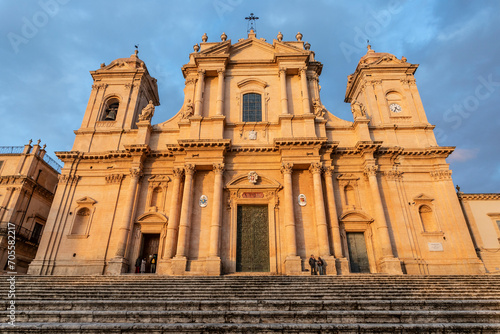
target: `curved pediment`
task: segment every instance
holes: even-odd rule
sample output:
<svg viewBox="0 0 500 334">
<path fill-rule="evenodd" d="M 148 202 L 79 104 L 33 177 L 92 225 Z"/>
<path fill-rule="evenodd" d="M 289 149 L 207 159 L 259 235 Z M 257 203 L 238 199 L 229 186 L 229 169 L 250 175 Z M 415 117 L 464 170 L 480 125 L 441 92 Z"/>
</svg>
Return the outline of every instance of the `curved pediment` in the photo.
<svg viewBox="0 0 500 334">
<path fill-rule="evenodd" d="M 273 179 L 266 177 L 262 175 L 258 175 L 257 181 L 253 184 L 249 179 L 249 175 L 251 172 L 247 173 L 238 175 L 231 180 L 231 181 L 227 183 L 225 187 L 229 189 L 234 188 L 232 189 L 239 188 L 281 188 L 281 184 L 277 181 Z"/>
<path fill-rule="evenodd" d="M 268 86 L 267 82 L 257 78 L 248 78 L 238 82 L 237 85 L 240 88 L 250 85 L 255 85 L 260 86 L 264 88 Z"/>
<path fill-rule="evenodd" d="M 140 223 L 146 223 L 148 222 L 153 223 L 159 223 L 157 222 L 166 223 L 168 222 L 168 217 L 161 213 L 155 212 L 147 212 L 149 213 L 145 213 L 138 217 L 137 222 Z"/>
<path fill-rule="evenodd" d="M 339 218 L 339 220 L 345 223 L 346 222 L 371 222 L 375 220 L 372 218 L 367 214 L 362 211 L 356 210 L 349 210 L 342 214 Z"/>
<path fill-rule="evenodd" d="M 98 202 L 97 201 L 90 197 L 86 196 L 81 198 L 77 200 L 76 199 L 76 203 L 80 205 L 93 205 Z"/>
</svg>

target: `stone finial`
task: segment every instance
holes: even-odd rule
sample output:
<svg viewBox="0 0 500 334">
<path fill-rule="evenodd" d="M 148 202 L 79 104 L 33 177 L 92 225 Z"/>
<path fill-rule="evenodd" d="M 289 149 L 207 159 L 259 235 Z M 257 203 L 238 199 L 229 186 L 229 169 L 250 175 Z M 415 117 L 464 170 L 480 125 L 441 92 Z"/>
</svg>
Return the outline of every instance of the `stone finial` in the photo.
<svg viewBox="0 0 500 334">
<path fill-rule="evenodd" d="M 227 39 L 227 34 L 226 36 L 225 32 L 223 32 L 220 37 L 221 39 L 221 41 L 225 42 Z"/>
<path fill-rule="evenodd" d="M 198 52 L 200 48 L 198 44 L 195 44 L 193 47 L 194 51 L 197 52 Z"/>
<path fill-rule="evenodd" d="M 106 66 L 105 63 L 101 63 L 100 66 L 102 68 L 104 68 Z"/>
<path fill-rule="evenodd" d="M 256 38 L 256 34 L 254 30 L 252 28 L 248 34 L 248 38 Z"/>
<path fill-rule="evenodd" d="M 306 50 L 310 50 L 311 44 L 307 42 L 304 44 L 305 51 Z"/>
<path fill-rule="evenodd" d="M 296 36 L 295 36 L 297 40 L 298 41 L 302 41 L 302 38 L 303 36 L 299 31 Z"/>
<path fill-rule="evenodd" d="M 407 62 L 407 58 L 403 56 L 402 55 L 401 61 L 405 63 Z"/>
<path fill-rule="evenodd" d="M 46 146 L 46 144 L 44 144 L 42 148 L 42 150 L 45 150 Z"/>
<path fill-rule="evenodd" d="M 31 145 L 32 143 L 32 139 L 30 139 L 28 143 L 28 145 Z"/>
<path fill-rule="evenodd" d="M 202 35 L 202 40 L 203 42 L 207 42 L 208 38 L 207 34 L 205 32 L 203 36 Z"/>
<path fill-rule="evenodd" d="M 134 52 L 135 56 L 137 57 L 137 56 L 139 52 L 137 48 Z"/>
<path fill-rule="evenodd" d="M 277 40 L 281 42 L 283 39 L 283 35 L 280 31 L 277 36 Z"/>
<path fill-rule="evenodd" d="M 37 142 L 36 146 L 37 144 L 39 147 L 41 140 L 42 139 L 38 139 Z"/>
</svg>

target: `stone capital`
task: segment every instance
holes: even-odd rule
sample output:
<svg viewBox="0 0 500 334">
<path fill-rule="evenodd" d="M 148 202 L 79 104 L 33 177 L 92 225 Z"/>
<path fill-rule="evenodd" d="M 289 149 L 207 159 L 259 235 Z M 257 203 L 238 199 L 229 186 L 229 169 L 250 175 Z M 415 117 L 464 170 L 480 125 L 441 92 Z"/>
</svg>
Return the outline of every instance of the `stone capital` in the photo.
<svg viewBox="0 0 500 334">
<path fill-rule="evenodd" d="M 130 176 L 134 178 L 137 178 L 141 176 L 142 174 L 142 172 L 140 168 L 131 168 L 130 171 Z"/>
<path fill-rule="evenodd" d="M 196 166 L 192 164 L 186 164 L 184 167 L 184 171 L 186 175 L 186 176 L 188 175 L 192 175 L 190 176 L 194 175 L 196 168 Z"/>
<path fill-rule="evenodd" d="M 331 177 L 333 176 L 335 167 L 334 166 L 324 167 L 324 172 L 326 176 Z"/>
<path fill-rule="evenodd" d="M 283 163 L 281 167 L 281 173 L 286 174 L 291 174 L 293 170 L 293 163 Z"/>
<path fill-rule="evenodd" d="M 223 174 L 224 170 L 224 164 L 222 163 L 216 163 L 218 164 L 213 164 L 213 170 L 215 174 Z"/>
<path fill-rule="evenodd" d="M 197 74 L 198 72 L 199 77 L 204 77 L 204 76 L 206 72 L 206 70 L 202 69 L 198 69 Z"/>
<path fill-rule="evenodd" d="M 314 162 L 316 163 L 311 163 L 310 168 L 309 166 L 309 171 L 313 174 L 321 174 L 321 173 L 323 169 L 323 164 L 320 162 Z"/>
<path fill-rule="evenodd" d="M 376 165 L 368 165 L 364 167 L 364 171 L 365 175 L 369 177 L 370 176 L 376 176 L 377 172 L 379 167 Z"/>
<path fill-rule="evenodd" d="M 184 172 L 185 171 L 181 168 L 173 168 L 173 172 L 174 178 L 181 178 L 183 176 Z"/>
<path fill-rule="evenodd" d="M 217 69 L 217 72 L 219 76 L 224 76 L 225 74 L 225 70 L 224 68 L 221 68 Z"/>
</svg>

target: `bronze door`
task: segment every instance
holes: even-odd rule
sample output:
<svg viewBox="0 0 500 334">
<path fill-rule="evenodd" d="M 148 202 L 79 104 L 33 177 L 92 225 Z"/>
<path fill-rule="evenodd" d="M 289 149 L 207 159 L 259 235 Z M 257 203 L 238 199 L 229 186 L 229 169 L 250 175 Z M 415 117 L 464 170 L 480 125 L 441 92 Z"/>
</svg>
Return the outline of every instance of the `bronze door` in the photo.
<svg viewBox="0 0 500 334">
<path fill-rule="evenodd" d="M 239 205 L 237 209 L 237 239 L 236 262 L 236 272 L 270 272 L 269 247 L 268 207 L 267 205 Z"/>
<path fill-rule="evenodd" d="M 365 240 L 364 233 L 360 232 L 346 232 L 349 256 L 350 268 L 352 273 L 370 273 L 369 263 L 368 258 Z"/>
<path fill-rule="evenodd" d="M 154 255 L 158 253 L 159 244 L 160 236 L 159 234 L 143 234 L 143 238 L 142 258 L 146 258 L 146 273 L 150 273 L 151 271 L 151 267 L 150 263 Z"/>
</svg>

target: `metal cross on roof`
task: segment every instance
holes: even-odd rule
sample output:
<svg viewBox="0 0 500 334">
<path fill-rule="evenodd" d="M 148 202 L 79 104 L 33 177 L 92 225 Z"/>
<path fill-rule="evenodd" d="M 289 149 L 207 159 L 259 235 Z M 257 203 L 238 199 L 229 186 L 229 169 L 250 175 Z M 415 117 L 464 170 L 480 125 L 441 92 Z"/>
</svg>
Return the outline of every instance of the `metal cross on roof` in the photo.
<svg viewBox="0 0 500 334">
<path fill-rule="evenodd" d="M 256 31 L 256 22 L 254 22 L 260 18 L 253 15 L 255 14 L 251 13 L 250 16 L 244 18 L 247 20 L 248 20 L 247 31 L 248 34 L 252 29 L 255 33 Z"/>
</svg>

